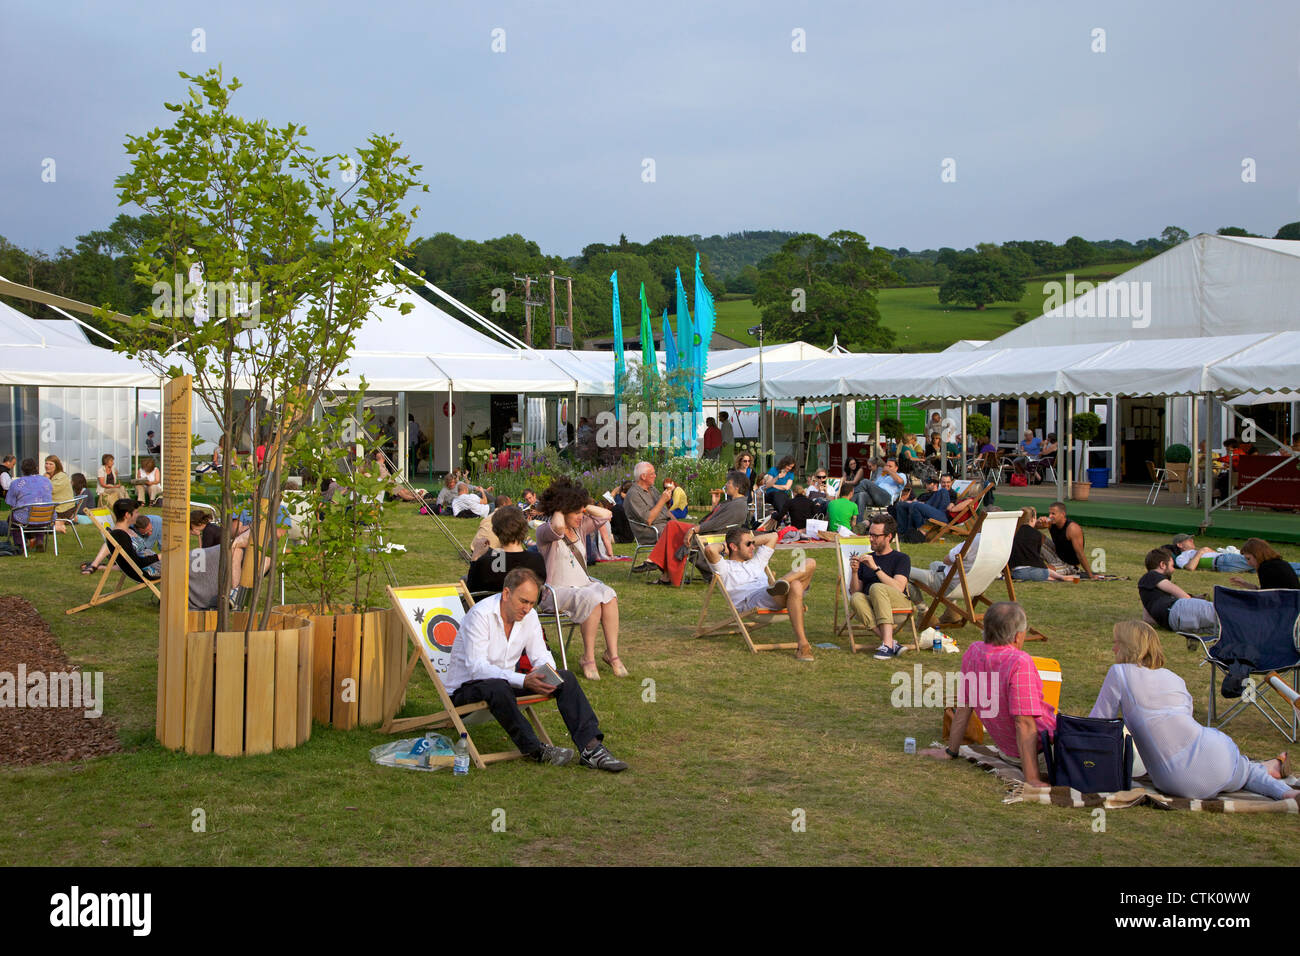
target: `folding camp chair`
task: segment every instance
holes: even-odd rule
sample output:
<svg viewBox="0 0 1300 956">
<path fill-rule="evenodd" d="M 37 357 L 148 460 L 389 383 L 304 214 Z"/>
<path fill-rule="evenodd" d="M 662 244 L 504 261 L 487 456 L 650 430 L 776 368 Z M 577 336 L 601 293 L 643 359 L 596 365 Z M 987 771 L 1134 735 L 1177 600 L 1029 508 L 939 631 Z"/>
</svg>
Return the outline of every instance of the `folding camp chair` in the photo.
<svg viewBox="0 0 1300 956">
<path fill-rule="evenodd" d="M 27 536 L 51 536 L 54 541 L 54 553 L 58 556 L 58 537 L 55 526 L 57 504 L 51 502 L 25 506 L 28 512 L 26 522 L 19 522 L 10 517 L 11 534 L 16 530 L 20 536 L 24 558 L 28 556 Z"/>
<path fill-rule="evenodd" d="M 837 534 L 835 538 L 837 557 L 837 584 L 839 599 L 835 604 L 834 621 L 834 632 L 837 636 L 847 631 L 849 638 L 851 652 L 856 653 L 859 648 L 855 638 L 850 587 L 853 575 L 850 562 L 855 555 L 872 553 L 870 538 L 865 536 L 842 536 Z M 914 637 L 913 648 L 920 650 L 919 637 L 915 622 L 915 606 L 904 609 L 894 609 L 895 618 L 905 617 Z M 844 616 L 843 624 L 838 620 L 842 609 Z M 864 627 L 859 621 L 858 628 Z"/>
<path fill-rule="evenodd" d="M 160 602 L 161 594 L 154 580 L 147 577 L 136 563 L 133 557 L 127 554 L 109 533 L 113 524 L 112 511 L 107 508 L 96 508 L 89 511 L 93 524 L 99 531 L 109 549 L 109 557 L 102 567 L 99 582 L 89 602 L 64 611 L 70 615 L 94 606 L 98 606 L 147 587 Z M 104 594 L 104 587 L 115 569 L 122 575 L 116 579 L 114 590 Z M 128 581 L 135 582 L 131 587 L 125 587 Z"/>
<path fill-rule="evenodd" d="M 992 488 L 992 484 L 971 482 L 958 494 L 957 502 L 967 501 L 972 502 L 966 509 L 948 520 L 928 519 L 922 527 L 927 542 L 932 542 L 949 533 L 964 536 L 970 536 L 978 521 L 979 509 L 984 498 Z"/>
<path fill-rule="evenodd" d="M 719 574 L 715 572 L 711 577 L 693 636 L 697 638 L 722 634 L 740 633 L 752 653 L 769 650 L 793 650 L 798 648 L 798 642 L 774 643 L 755 643 L 752 633 L 771 624 L 774 619 L 783 618 L 788 619 L 788 611 L 754 608 L 742 614 L 738 611 Z M 706 627 L 705 622 L 712 595 L 715 589 L 721 594 L 730 615 L 720 623 Z M 725 534 L 693 535 L 697 548 L 703 553 L 705 546 L 711 544 L 725 549 Z M 766 570 L 769 582 L 775 583 L 775 576 L 769 566 Z"/>
<path fill-rule="evenodd" d="M 1211 665 L 1206 727 L 1221 728 L 1252 705 L 1291 743 L 1297 740 L 1297 710 L 1288 702 L 1279 701 L 1286 716 L 1265 696 L 1272 685 L 1267 680 L 1257 681 L 1243 689 L 1240 699 L 1221 715 L 1217 708 L 1216 680 L 1221 670 L 1226 678 L 1236 664 L 1239 672 L 1248 669 L 1251 676 L 1290 672 L 1290 683 L 1294 688 L 1300 670 L 1300 591 L 1285 589 L 1246 591 L 1216 586 L 1214 590 L 1214 605 L 1218 620 L 1217 636 L 1211 637 L 1189 633 L 1182 635 L 1199 642 L 1204 656 L 1202 663 Z"/>
<path fill-rule="evenodd" d="M 398 733 L 420 728 L 452 727 L 456 735 L 465 734 L 471 759 L 479 769 L 485 769 L 489 763 L 519 758 L 523 755 L 512 743 L 509 750 L 486 753 L 480 751 L 469 728 L 494 721 L 486 702 L 481 701 L 459 706 L 454 705 L 441 679 L 449 667 L 451 651 L 465 611 L 475 603 L 463 583 L 456 584 L 387 588 L 390 601 L 402 620 L 412 647 L 403 675 L 385 705 L 382 733 Z M 430 714 L 397 718 L 417 664 L 422 664 L 433 685 L 443 709 Z M 529 695 L 517 698 L 517 704 L 544 744 L 552 743 L 533 707 L 554 699 L 546 696 Z"/>
<path fill-rule="evenodd" d="M 913 579 L 912 585 L 933 598 L 919 626 L 922 630 L 934 623 L 940 606 L 983 629 L 983 614 L 976 609 L 980 603 L 992 605 L 993 601 L 984 595 L 987 590 L 1000 575 L 1005 582 L 1009 601 L 1016 601 L 1014 588 L 1008 563 L 1020 513 L 1019 511 L 985 513 L 977 518 L 972 530 L 937 591 Z M 969 572 L 965 570 L 965 559 L 977 533 L 980 537 L 977 552 Z M 1030 626 L 1028 640 L 1047 640 L 1046 635 Z M 960 584 L 959 603 L 955 603 L 948 595 L 955 582 Z"/>
</svg>

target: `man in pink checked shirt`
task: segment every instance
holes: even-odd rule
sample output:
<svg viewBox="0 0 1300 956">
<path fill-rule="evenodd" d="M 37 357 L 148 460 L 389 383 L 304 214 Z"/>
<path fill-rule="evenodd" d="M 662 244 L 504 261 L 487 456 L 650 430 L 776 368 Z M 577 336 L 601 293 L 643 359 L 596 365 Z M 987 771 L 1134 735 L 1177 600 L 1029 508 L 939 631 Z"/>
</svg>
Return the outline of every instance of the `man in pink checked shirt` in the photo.
<svg viewBox="0 0 1300 956">
<path fill-rule="evenodd" d="M 957 757 L 972 712 L 976 712 L 996 747 L 1011 763 L 1021 763 L 1027 785 L 1047 786 L 1038 765 L 1039 731 L 1046 730 L 1055 734 L 1056 712 L 1043 698 L 1042 682 L 1032 658 L 1023 648 L 1028 626 L 1026 614 L 1017 602 L 997 602 L 983 616 L 983 642 L 973 643 L 963 655 L 961 669 L 964 686 L 989 688 L 988 698 L 975 701 L 975 706 L 960 706 L 956 708 L 946 749 L 923 750 L 924 755 L 939 759 L 953 759 Z"/>
</svg>

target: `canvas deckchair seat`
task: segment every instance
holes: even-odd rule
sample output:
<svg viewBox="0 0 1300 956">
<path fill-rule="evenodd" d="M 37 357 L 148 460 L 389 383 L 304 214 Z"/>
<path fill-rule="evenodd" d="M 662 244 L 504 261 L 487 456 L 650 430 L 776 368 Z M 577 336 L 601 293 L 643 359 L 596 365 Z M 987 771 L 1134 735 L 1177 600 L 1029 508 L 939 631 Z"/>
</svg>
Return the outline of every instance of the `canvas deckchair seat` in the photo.
<svg viewBox="0 0 1300 956">
<path fill-rule="evenodd" d="M 99 582 L 89 602 L 64 611 L 69 615 L 93 607 L 101 605 L 144 588 L 149 588 L 161 603 L 161 594 L 154 580 L 143 574 L 133 556 L 125 552 L 108 531 L 113 525 L 112 511 L 107 508 L 90 509 L 92 524 L 97 528 L 109 550 L 109 556 L 101 568 Z M 115 570 L 120 572 L 116 589 L 104 595 L 104 587 Z M 134 582 L 133 586 L 123 587 L 129 582 Z"/>
<path fill-rule="evenodd" d="M 835 605 L 834 630 L 837 635 L 848 631 L 851 652 L 855 653 L 859 650 L 854 627 L 850 588 L 852 578 L 851 561 L 853 556 L 873 552 L 868 536 L 843 536 L 836 534 L 835 540 L 839 597 Z M 913 636 L 913 648 L 920 649 L 919 635 L 915 623 L 916 616 L 914 607 L 893 609 L 895 618 L 903 617 L 911 628 Z M 843 624 L 838 620 L 842 609 L 845 618 Z M 897 535 L 893 546 L 897 549 Z"/>
<path fill-rule="evenodd" d="M 992 488 L 991 483 L 983 483 L 971 481 L 959 493 L 955 503 L 969 502 L 963 510 L 945 520 L 927 519 L 923 527 L 927 541 L 934 541 L 946 534 L 951 533 L 966 536 L 973 534 L 973 528 L 978 518 L 979 510 L 984 498 Z"/>
<path fill-rule="evenodd" d="M 977 605 L 994 603 L 984 595 L 999 577 L 1004 580 L 1010 601 L 1016 600 L 1008 562 L 1021 514 L 1018 510 L 978 515 L 970 534 L 937 591 L 917 581 L 912 582 L 920 591 L 931 596 L 932 600 L 921 624 L 922 629 L 931 625 L 941 605 L 967 622 L 982 628 L 983 615 L 977 611 Z M 965 570 L 965 558 L 977 534 L 979 539 L 976 555 L 969 571 Z M 1029 627 L 1030 640 L 1046 640 L 1046 636 L 1035 628 Z"/>
<path fill-rule="evenodd" d="M 482 752 L 469 728 L 496 722 L 487 703 L 480 701 L 456 706 L 447 692 L 441 676 L 449 660 L 449 651 L 440 651 L 437 663 L 431 655 L 425 628 L 418 624 L 410 610 L 414 602 L 425 606 L 429 612 L 444 615 L 454 621 L 457 633 L 465 612 L 476 603 L 461 580 L 451 584 L 395 588 L 387 587 L 390 602 L 401 620 L 412 648 L 402 675 L 385 705 L 385 719 L 380 732 L 395 733 L 424 728 L 452 727 L 455 735 L 465 734 L 470 757 L 478 769 L 485 769 L 489 763 L 519 758 L 524 755 L 511 743 L 509 750 Z M 422 664 L 432 682 L 442 708 L 432 713 L 409 717 L 397 717 L 416 667 Z M 532 725 L 539 739 L 549 746 L 552 742 L 534 709 L 539 704 L 554 703 L 554 697 L 530 694 L 515 698 L 517 706 Z"/>
<path fill-rule="evenodd" d="M 753 608 L 740 613 L 720 576 L 715 570 L 706 589 L 701 610 L 693 636 L 697 638 L 727 634 L 739 634 L 745 641 L 751 653 L 769 650 L 793 650 L 798 648 L 798 642 L 758 643 L 753 640 L 753 632 L 770 625 L 773 620 L 783 617 L 788 618 L 788 610 L 782 609 Z M 712 596 L 716 588 L 729 612 L 729 616 L 720 623 L 706 626 L 705 622 Z M 715 545 L 725 549 L 725 533 L 701 534 L 697 533 L 692 536 L 693 545 L 702 553 L 707 545 Z M 769 582 L 776 581 L 773 573 L 768 566 L 766 572 Z"/>
</svg>

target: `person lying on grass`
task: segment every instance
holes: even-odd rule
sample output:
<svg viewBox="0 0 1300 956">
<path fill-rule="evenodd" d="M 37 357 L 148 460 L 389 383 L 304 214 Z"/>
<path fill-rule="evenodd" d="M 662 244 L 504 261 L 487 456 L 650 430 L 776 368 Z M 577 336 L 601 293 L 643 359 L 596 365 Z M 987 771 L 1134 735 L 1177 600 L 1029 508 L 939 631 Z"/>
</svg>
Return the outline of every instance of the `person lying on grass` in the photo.
<svg viewBox="0 0 1300 956">
<path fill-rule="evenodd" d="M 802 566 L 769 585 L 766 568 L 773 554 L 777 537 L 775 533 L 755 534 L 747 529 L 733 528 L 725 538 L 726 558 L 715 544 L 706 544 L 704 551 L 706 559 L 725 587 L 738 613 L 743 614 L 752 609 L 787 610 L 798 645 L 795 652 L 795 660 L 802 662 L 813 662 L 812 648 L 806 636 L 803 597 L 811 583 L 816 564 L 814 559 L 804 559 Z"/>
</svg>

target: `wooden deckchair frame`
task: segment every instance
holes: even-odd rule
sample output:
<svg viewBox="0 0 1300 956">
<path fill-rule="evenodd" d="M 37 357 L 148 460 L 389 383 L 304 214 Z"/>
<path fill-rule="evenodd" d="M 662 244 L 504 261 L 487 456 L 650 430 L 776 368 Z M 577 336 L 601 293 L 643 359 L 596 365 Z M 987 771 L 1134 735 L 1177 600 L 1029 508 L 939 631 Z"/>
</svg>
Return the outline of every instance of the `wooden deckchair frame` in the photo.
<svg viewBox="0 0 1300 956">
<path fill-rule="evenodd" d="M 973 507 L 969 508 L 964 517 L 953 518 L 943 521 L 936 519 L 928 519 L 922 527 L 924 531 L 927 542 L 932 542 L 949 533 L 968 537 L 972 536 L 978 524 L 979 509 L 984 498 L 993 486 L 991 482 L 971 483 L 955 501 L 973 500 Z M 979 488 L 977 493 L 971 495 L 971 489 Z"/>
<path fill-rule="evenodd" d="M 65 614 L 70 615 L 89 608 L 102 605 L 147 587 L 161 603 L 161 594 L 155 583 L 144 574 L 133 558 L 126 554 L 116 540 L 111 537 L 101 519 L 108 519 L 110 526 L 112 512 L 105 508 L 96 508 L 89 511 L 93 524 L 104 539 L 110 550 L 109 558 L 102 567 L 99 582 L 89 602 L 66 610 Z M 115 589 L 105 594 L 104 589 L 110 576 L 115 569 L 122 575 L 117 579 Z M 130 579 L 123 569 L 129 566 L 141 581 L 129 587 L 123 587 Z"/>
<path fill-rule="evenodd" d="M 692 637 L 696 638 L 739 633 L 752 653 L 771 650 L 796 650 L 799 646 L 798 642 L 756 643 L 751 636 L 754 632 L 771 625 L 773 618 L 788 618 L 788 610 L 777 611 L 755 608 L 741 615 L 721 581 L 721 577 L 715 570 L 706 589 L 700 614 Z M 715 587 L 721 594 L 729 612 L 729 617 L 717 624 L 708 627 L 704 624 Z M 701 535 L 697 532 L 691 536 L 694 543 L 703 555 L 706 544 L 722 544 L 725 549 L 725 534 L 709 534 Z M 769 582 L 775 583 L 776 578 L 769 566 L 765 568 Z"/>
<path fill-rule="evenodd" d="M 845 577 L 845 563 L 843 556 L 842 544 L 858 545 L 865 544 L 868 554 L 871 550 L 869 536 L 843 536 L 835 534 L 837 581 L 839 600 L 835 601 L 834 622 L 834 632 L 837 637 L 847 631 L 852 654 L 859 650 L 855 635 L 850 591 L 851 581 Z M 907 609 L 894 609 L 894 617 L 905 616 L 914 636 L 912 648 L 920 650 L 919 634 L 915 622 L 915 607 Z M 895 535 L 894 547 L 897 551 L 898 539 Z M 844 622 L 839 621 L 841 610 L 844 615 Z M 867 628 L 868 632 L 875 636 L 874 630 Z"/>
<path fill-rule="evenodd" d="M 452 726 L 456 735 L 465 734 L 471 760 L 477 768 L 484 769 L 491 763 L 519 758 L 524 756 L 512 743 L 509 750 L 486 753 L 480 751 L 469 728 L 477 721 L 464 722 L 463 718 L 478 712 L 487 712 L 487 718 L 494 723 L 488 704 L 480 701 L 458 706 L 454 704 L 428 654 L 421 635 L 414 629 L 399 600 L 403 592 L 441 588 L 456 591 L 461 598 L 464 612 L 476 603 L 462 580 L 451 584 L 438 584 L 395 588 L 391 585 L 386 588 L 392 606 L 401 619 L 412 648 L 399 684 L 394 687 L 385 706 L 382 733 L 398 733 L 425 727 L 434 728 Z M 442 705 L 442 710 L 430 714 L 400 718 L 396 717 L 419 662 L 423 664 Z M 553 743 L 532 706 L 554 700 L 551 696 L 531 695 L 517 698 L 516 703 L 534 728 L 540 740 L 549 746 Z"/>
<path fill-rule="evenodd" d="M 995 603 L 983 593 L 972 597 L 966 575 L 964 563 L 966 555 L 975 537 L 983 526 L 985 515 L 981 514 L 937 591 L 916 580 L 911 582 L 921 593 L 930 595 L 932 599 L 920 625 L 922 630 L 934 624 L 936 612 L 940 605 L 983 630 L 983 613 L 977 609 L 980 604 L 990 605 Z M 1004 566 L 1000 575 L 1006 585 L 1009 601 L 1016 600 L 1009 564 Z M 953 580 L 955 574 L 960 582 L 960 605 L 949 599 L 947 593 Z M 1029 625 L 1027 641 L 1047 641 L 1047 635 Z"/>
</svg>

